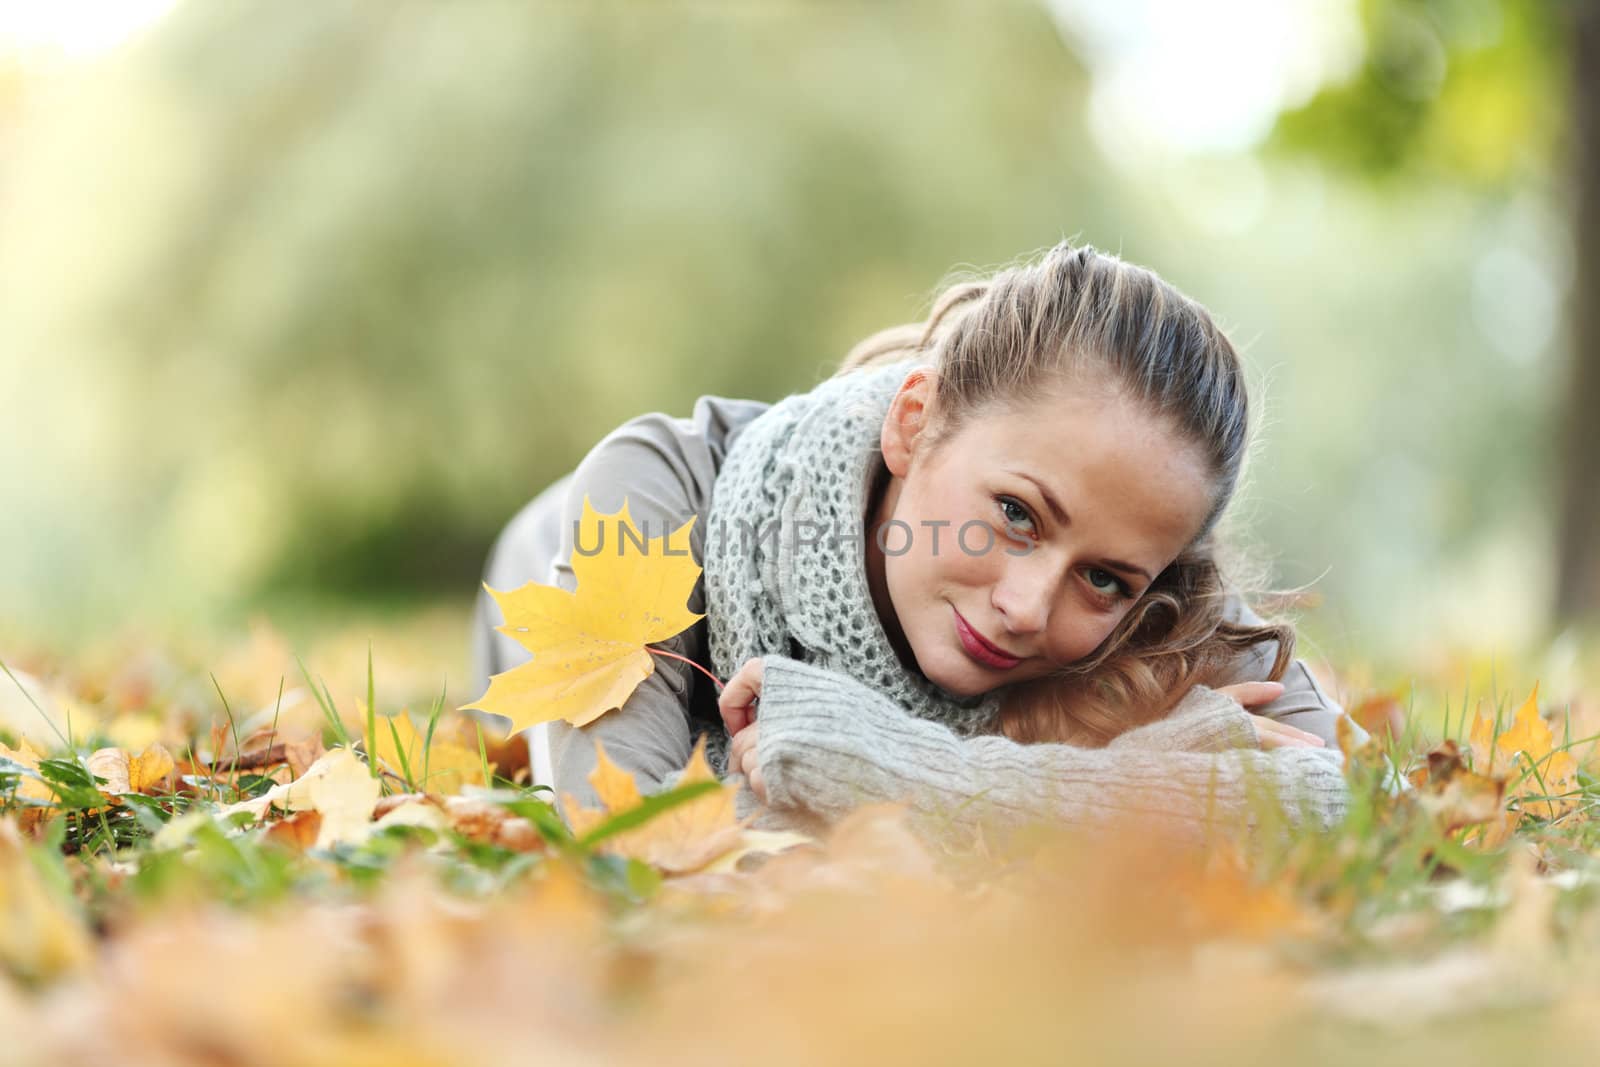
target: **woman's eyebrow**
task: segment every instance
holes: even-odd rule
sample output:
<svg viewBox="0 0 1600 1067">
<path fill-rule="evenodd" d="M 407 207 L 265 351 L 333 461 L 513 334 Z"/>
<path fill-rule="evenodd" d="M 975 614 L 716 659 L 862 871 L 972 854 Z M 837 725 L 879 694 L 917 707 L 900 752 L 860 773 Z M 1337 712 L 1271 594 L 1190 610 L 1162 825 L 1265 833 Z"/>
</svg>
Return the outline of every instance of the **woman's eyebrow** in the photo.
<svg viewBox="0 0 1600 1067">
<path fill-rule="evenodd" d="M 1101 564 L 1108 568 L 1143 577 L 1147 583 L 1153 580 L 1147 571 L 1141 568 L 1119 560 L 1102 559 Z"/>
<path fill-rule="evenodd" d="M 1035 488 L 1045 501 L 1046 506 L 1050 507 L 1050 512 L 1062 526 L 1070 525 L 1071 520 L 1067 517 L 1067 511 L 1056 498 L 1056 494 L 1050 492 L 1050 487 L 1024 470 L 1011 470 L 1008 473 L 1033 483 Z"/>
<path fill-rule="evenodd" d="M 1013 469 L 1008 472 L 1028 481 L 1034 485 L 1057 521 L 1063 525 L 1069 525 L 1069 517 L 1051 491 L 1039 480 L 1025 471 Z M 1108 568 L 1120 571 L 1126 574 L 1142 577 L 1146 582 L 1152 582 L 1153 578 L 1146 570 L 1130 563 L 1112 559 L 1102 559 L 1101 563 Z"/>
<path fill-rule="evenodd" d="M 1012 469 L 1007 472 L 1022 478 L 1033 484 L 1041 495 L 1057 522 L 1063 525 L 1068 525 L 1070 520 L 1067 514 L 1049 488 L 1032 475 L 1024 471 L 1016 469 Z"/>
</svg>

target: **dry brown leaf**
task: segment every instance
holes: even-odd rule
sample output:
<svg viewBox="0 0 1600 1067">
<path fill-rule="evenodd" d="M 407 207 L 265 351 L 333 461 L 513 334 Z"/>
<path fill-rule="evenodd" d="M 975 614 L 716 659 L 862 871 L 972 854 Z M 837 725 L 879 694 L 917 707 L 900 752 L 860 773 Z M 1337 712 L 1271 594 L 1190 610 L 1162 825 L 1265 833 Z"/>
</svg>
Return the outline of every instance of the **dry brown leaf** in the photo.
<svg viewBox="0 0 1600 1067">
<path fill-rule="evenodd" d="M 1447 832 L 1464 826 L 1491 822 L 1500 818 L 1504 810 L 1505 779 L 1501 777 L 1477 773 L 1468 767 L 1455 741 L 1448 739 L 1427 755 L 1426 770 L 1420 781 L 1414 781 L 1416 802 L 1437 820 L 1442 829 Z"/>
<path fill-rule="evenodd" d="M 464 796 L 450 796 L 443 798 L 444 809 L 452 829 L 470 838 L 512 850 L 526 852 L 543 850 L 546 843 L 532 823 L 487 800 Z"/>
<path fill-rule="evenodd" d="M 288 762 L 298 778 L 325 751 L 319 730 L 289 729 L 268 725 L 257 729 L 239 741 L 237 758 L 243 766 L 260 767 L 282 761 Z M 225 756 L 217 761 L 224 767 L 231 765 L 232 759 Z"/>
<path fill-rule="evenodd" d="M 292 814 L 286 818 L 273 822 L 263 834 L 263 839 L 299 851 L 314 847 L 319 837 L 323 819 L 319 811 L 307 810 Z"/>
<path fill-rule="evenodd" d="M 423 826 L 437 830 L 452 830 L 474 840 L 521 852 L 542 851 L 547 844 L 531 822 L 484 798 L 468 796 L 440 796 L 422 793 L 408 793 L 383 798 L 373 811 L 376 826 L 404 825 Z"/>
</svg>

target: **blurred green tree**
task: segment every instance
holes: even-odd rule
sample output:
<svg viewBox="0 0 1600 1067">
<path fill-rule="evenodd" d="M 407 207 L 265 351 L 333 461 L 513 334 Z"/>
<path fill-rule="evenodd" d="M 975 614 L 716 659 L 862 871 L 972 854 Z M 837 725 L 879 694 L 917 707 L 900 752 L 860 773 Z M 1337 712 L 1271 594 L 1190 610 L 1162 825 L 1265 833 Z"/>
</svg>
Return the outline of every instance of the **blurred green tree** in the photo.
<svg viewBox="0 0 1600 1067">
<path fill-rule="evenodd" d="M 573 464 L 607 428 L 647 410 L 684 414 L 702 392 L 773 398 L 815 384 L 862 334 L 915 314 L 933 282 L 955 262 L 994 263 L 1083 231 L 1086 218 L 1122 234 L 1080 118 L 1087 77 L 1039 3 L 994 3 L 976 20 L 967 4 L 699 8 L 694 5 L 438 4 L 428 0 L 335 0 L 319 3 L 189 2 L 24 138 L 0 230 L 0 346 L 16 356 L 14 386 L 35 396 L 8 430 L 38 452 L 8 472 L 35 519 L 22 551 L 37 590 L 95 584 L 100 598 L 155 606 L 139 588 L 165 560 L 171 594 L 237 601 L 299 590 L 363 596 L 472 590 L 489 538 L 516 507 Z M 108 544 L 142 567 L 98 566 Z"/>
<path fill-rule="evenodd" d="M 1461 182 L 1487 191 L 1540 182 L 1551 165 L 1564 169 L 1573 248 L 1569 353 L 1565 380 L 1555 386 L 1564 413 L 1554 449 L 1560 469 L 1553 622 L 1600 624 L 1600 436 L 1592 425 L 1600 405 L 1600 311 L 1588 297 L 1600 280 L 1600 6 L 1589 0 L 1362 0 L 1366 55 L 1353 79 L 1325 87 L 1304 105 L 1280 116 L 1269 147 L 1277 152 L 1312 155 L 1344 171 L 1382 182 Z"/>
</svg>

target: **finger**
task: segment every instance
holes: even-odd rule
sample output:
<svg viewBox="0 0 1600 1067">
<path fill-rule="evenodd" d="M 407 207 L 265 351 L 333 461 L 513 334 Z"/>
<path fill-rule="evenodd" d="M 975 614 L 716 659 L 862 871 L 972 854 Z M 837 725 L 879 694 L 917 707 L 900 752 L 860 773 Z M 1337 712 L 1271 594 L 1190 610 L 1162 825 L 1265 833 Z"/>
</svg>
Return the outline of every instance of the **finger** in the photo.
<svg viewBox="0 0 1600 1067">
<path fill-rule="evenodd" d="M 728 765 L 731 773 L 743 773 L 744 755 L 749 743 L 749 731 L 747 727 L 735 735 L 730 746 Z"/>
<path fill-rule="evenodd" d="M 753 724 L 740 734 L 747 738 L 741 750 L 741 766 L 747 778 L 757 771 L 759 766 L 758 751 L 758 725 Z"/>
<path fill-rule="evenodd" d="M 1313 733 L 1280 722 L 1275 724 L 1280 729 L 1286 732 L 1289 736 L 1301 739 L 1315 746 L 1325 746 L 1326 742 L 1324 738 Z"/>
<path fill-rule="evenodd" d="M 1321 742 L 1321 738 L 1315 735 L 1269 718 L 1257 717 L 1255 724 L 1260 732 L 1265 732 L 1288 739 Z"/>
<path fill-rule="evenodd" d="M 1284 694 L 1285 688 L 1282 683 L 1267 681 L 1240 683 L 1224 687 L 1218 691 L 1229 696 L 1242 706 L 1248 708 L 1261 706 L 1272 702 Z"/>
<path fill-rule="evenodd" d="M 747 777 L 751 790 L 755 793 L 763 804 L 768 802 L 767 790 L 763 777 L 758 767 L 753 769 Z"/>
<path fill-rule="evenodd" d="M 744 729 L 754 717 L 753 704 L 760 691 L 761 670 L 759 660 L 750 660 L 732 677 L 718 698 L 719 707 L 725 726 L 730 734 L 736 734 Z"/>
<path fill-rule="evenodd" d="M 737 675 L 727 685 L 719 697 L 719 710 L 726 729 L 730 735 L 737 735 L 748 723 L 750 715 L 748 688 L 741 684 Z"/>
<path fill-rule="evenodd" d="M 1319 736 L 1273 720 L 1257 718 L 1254 722 L 1258 737 L 1264 747 L 1282 747 L 1292 745 L 1310 747 L 1325 747 L 1326 741 Z"/>
<path fill-rule="evenodd" d="M 1269 751 L 1281 748 L 1315 747 L 1302 740 L 1286 738 L 1280 735 L 1272 734 L 1267 734 L 1259 737 L 1259 746 L 1264 751 Z"/>
</svg>

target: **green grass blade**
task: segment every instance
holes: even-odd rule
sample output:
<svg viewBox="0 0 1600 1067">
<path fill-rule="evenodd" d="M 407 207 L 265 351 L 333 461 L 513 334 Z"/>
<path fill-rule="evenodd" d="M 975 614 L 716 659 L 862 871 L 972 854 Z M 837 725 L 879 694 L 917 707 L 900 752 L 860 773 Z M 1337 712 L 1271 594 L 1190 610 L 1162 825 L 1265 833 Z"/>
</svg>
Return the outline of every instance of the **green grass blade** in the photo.
<svg viewBox="0 0 1600 1067">
<path fill-rule="evenodd" d="M 579 845 L 589 848 L 611 836 L 642 826 L 659 814 L 708 793 L 725 787 L 719 781 L 707 780 L 677 787 L 671 790 L 644 798 L 640 805 L 611 817 L 578 839 Z"/>
</svg>

